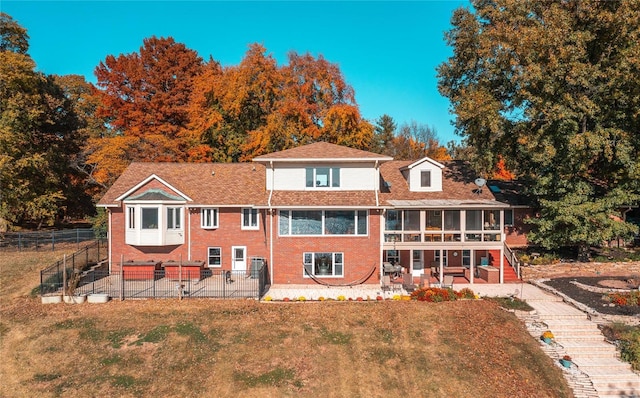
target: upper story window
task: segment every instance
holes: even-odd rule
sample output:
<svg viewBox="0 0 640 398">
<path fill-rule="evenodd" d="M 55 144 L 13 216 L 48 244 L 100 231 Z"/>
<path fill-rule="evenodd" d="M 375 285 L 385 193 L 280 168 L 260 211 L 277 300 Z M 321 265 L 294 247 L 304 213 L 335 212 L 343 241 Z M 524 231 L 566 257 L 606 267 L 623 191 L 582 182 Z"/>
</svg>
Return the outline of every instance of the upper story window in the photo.
<svg viewBox="0 0 640 398">
<path fill-rule="evenodd" d="M 420 175 L 421 179 L 421 187 L 431 187 L 431 170 L 422 170 Z"/>
<path fill-rule="evenodd" d="M 259 224 L 258 209 L 244 208 L 242 211 L 242 219 L 241 221 L 242 229 L 259 229 Z"/>
<path fill-rule="evenodd" d="M 182 212 L 182 208 L 178 207 L 168 207 L 167 210 L 167 229 L 181 229 Z"/>
<path fill-rule="evenodd" d="M 332 167 L 311 167 L 306 169 L 306 187 L 311 187 L 324 188 L 331 187 L 335 188 L 340 187 L 340 168 Z"/>
<path fill-rule="evenodd" d="M 202 208 L 201 211 L 201 228 L 218 228 L 218 213 L 219 213 L 217 208 Z"/>
<path fill-rule="evenodd" d="M 159 229 L 158 219 L 158 215 L 159 207 L 141 207 L 141 229 Z"/>
</svg>

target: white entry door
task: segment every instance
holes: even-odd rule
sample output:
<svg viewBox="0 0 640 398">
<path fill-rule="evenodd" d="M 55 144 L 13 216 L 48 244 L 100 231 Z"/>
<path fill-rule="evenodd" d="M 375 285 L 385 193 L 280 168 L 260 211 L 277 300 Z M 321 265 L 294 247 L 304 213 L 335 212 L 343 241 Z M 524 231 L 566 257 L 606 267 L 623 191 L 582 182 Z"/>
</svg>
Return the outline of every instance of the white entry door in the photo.
<svg viewBox="0 0 640 398">
<path fill-rule="evenodd" d="M 411 272 L 413 276 L 420 276 L 424 271 L 424 251 L 420 250 L 412 250 L 412 265 Z"/>
<path fill-rule="evenodd" d="M 246 246 L 232 246 L 232 271 L 246 271 L 247 264 L 246 255 Z"/>
</svg>

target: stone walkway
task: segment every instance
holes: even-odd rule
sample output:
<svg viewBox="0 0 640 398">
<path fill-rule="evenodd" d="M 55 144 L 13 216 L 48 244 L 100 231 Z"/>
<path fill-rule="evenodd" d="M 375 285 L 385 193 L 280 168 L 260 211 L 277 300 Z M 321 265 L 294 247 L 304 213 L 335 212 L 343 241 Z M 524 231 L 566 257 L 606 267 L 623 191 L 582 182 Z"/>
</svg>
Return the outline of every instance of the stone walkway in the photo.
<svg viewBox="0 0 640 398">
<path fill-rule="evenodd" d="M 524 321 L 531 335 L 538 339 L 545 330 L 550 330 L 556 338 L 549 346 L 540 340 L 541 348 L 563 369 L 565 377 L 573 390 L 576 398 L 640 397 L 640 376 L 632 371 L 630 365 L 620 360 L 615 346 L 607 342 L 598 327 L 597 321 L 592 319 L 590 314 L 565 301 L 561 296 L 545 291 L 546 285 L 538 283 L 539 287 L 532 284 L 502 285 L 480 285 L 468 286 L 482 296 L 515 296 L 527 302 L 535 311 L 517 313 L 518 317 Z M 573 365 L 568 369 L 560 366 L 559 359 L 568 354 L 572 359 Z M 464 286 L 455 286 L 456 290 Z"/>
</svg>

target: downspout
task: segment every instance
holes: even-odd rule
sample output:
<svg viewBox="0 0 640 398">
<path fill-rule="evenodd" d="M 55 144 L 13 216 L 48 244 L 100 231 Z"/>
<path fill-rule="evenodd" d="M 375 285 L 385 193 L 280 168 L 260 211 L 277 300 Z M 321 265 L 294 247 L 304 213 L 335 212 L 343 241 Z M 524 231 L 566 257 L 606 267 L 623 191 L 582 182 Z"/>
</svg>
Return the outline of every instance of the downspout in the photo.
<svg viewBox="0 0 640 398">
<path fill-rule="evenodd" d="M 187 252 L 188 261 L 191 261 L 191 210 L 188 206 L 187 209 L 188 219 L 187 238 L 187 242 L 188 254 Z M 207 262 L 208 264 L 208 259 Z"/>
<path fill-rule="evenodd" d="M 112 236 L 113 238 L 112 229 L 112 214 L 111 210 L 107 207 L 108 215 L 108 228 L 107 235 L 109 251 L 108 258 L 109 270 L 109 274 L 111 274 L 112 268 Z M 125 212 L 125 218 L 126 216 L 126 210 Z"/>
<path fill-rule="evenodd" d="M 375 165 L 376 173 L 377 171 L 376 177 L 377 177 L 375 181 L 374 182 L 374 189 L 376 201 L 376 207 L 379 207 L 379 185 L 380 177 L 379 162 L 380 161 L 376 160 Z"/>
<path fill-rule="evenodd" d="M 274 275 L 273 270 L 273 230 L 274 210 L 271 203 L 272 199 L 272 196 L 274 188 L 274 174 L 273 161 L 270 161 L 271 175 L 271 187 L 268 200 L 268 206 L 270 217 L 269 236 L 269 257 L 270 279 L 270 284 L 273 285 L 273 279 Z"/>
</svg>

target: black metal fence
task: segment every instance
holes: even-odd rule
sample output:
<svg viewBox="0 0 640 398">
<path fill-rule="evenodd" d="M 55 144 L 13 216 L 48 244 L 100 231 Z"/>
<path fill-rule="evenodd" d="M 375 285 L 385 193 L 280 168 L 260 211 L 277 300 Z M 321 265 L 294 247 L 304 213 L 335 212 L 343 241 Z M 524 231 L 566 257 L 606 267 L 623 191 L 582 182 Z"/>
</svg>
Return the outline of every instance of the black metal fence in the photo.
<svg viewBox="0 0 640 398">
<path fill-rule="evenodd" d="M 57 245 L 66 244 L 76 244 L 79 248 L 82 243 L 104 237 L 98 236 L 92 228 L 80 228 L 74 229 L 48 231 L 22 232 L 8 232 L 0 235 L 0 251 L 34 251 L 49 250 L 54 251 Z"/>
<path fill-rule="evenodd" d="M 66 282 L 66 287 L 72 286 L 78 284 L 83 272 L 87 271 L 93 266 L 97 265 L 107 257 L 107 240 L 96 240 L 83 248 L 64 259 L 58 261 L 40 272 L 40 293 L 43 294 L 62 291 L 64 282 Z"/>
<path fill-rule="evenodd" d="M 74 292 L 75 295 L 103 294 L 115 299 L 158 298 L 254 298 L 259 299 L 266 293 L 269 279 L 266 264 L 248 274 L 246 271 L 232 271 L 203 269 L 199 271 L 182 271 L 182 279 L 177 272 L 169 276 L 165 270 L 145 271 L 125 271 L 121 273 L 110 273 L 106 271 L 98 271 L 90 272 L 80 280 Z"/>
</svg>

